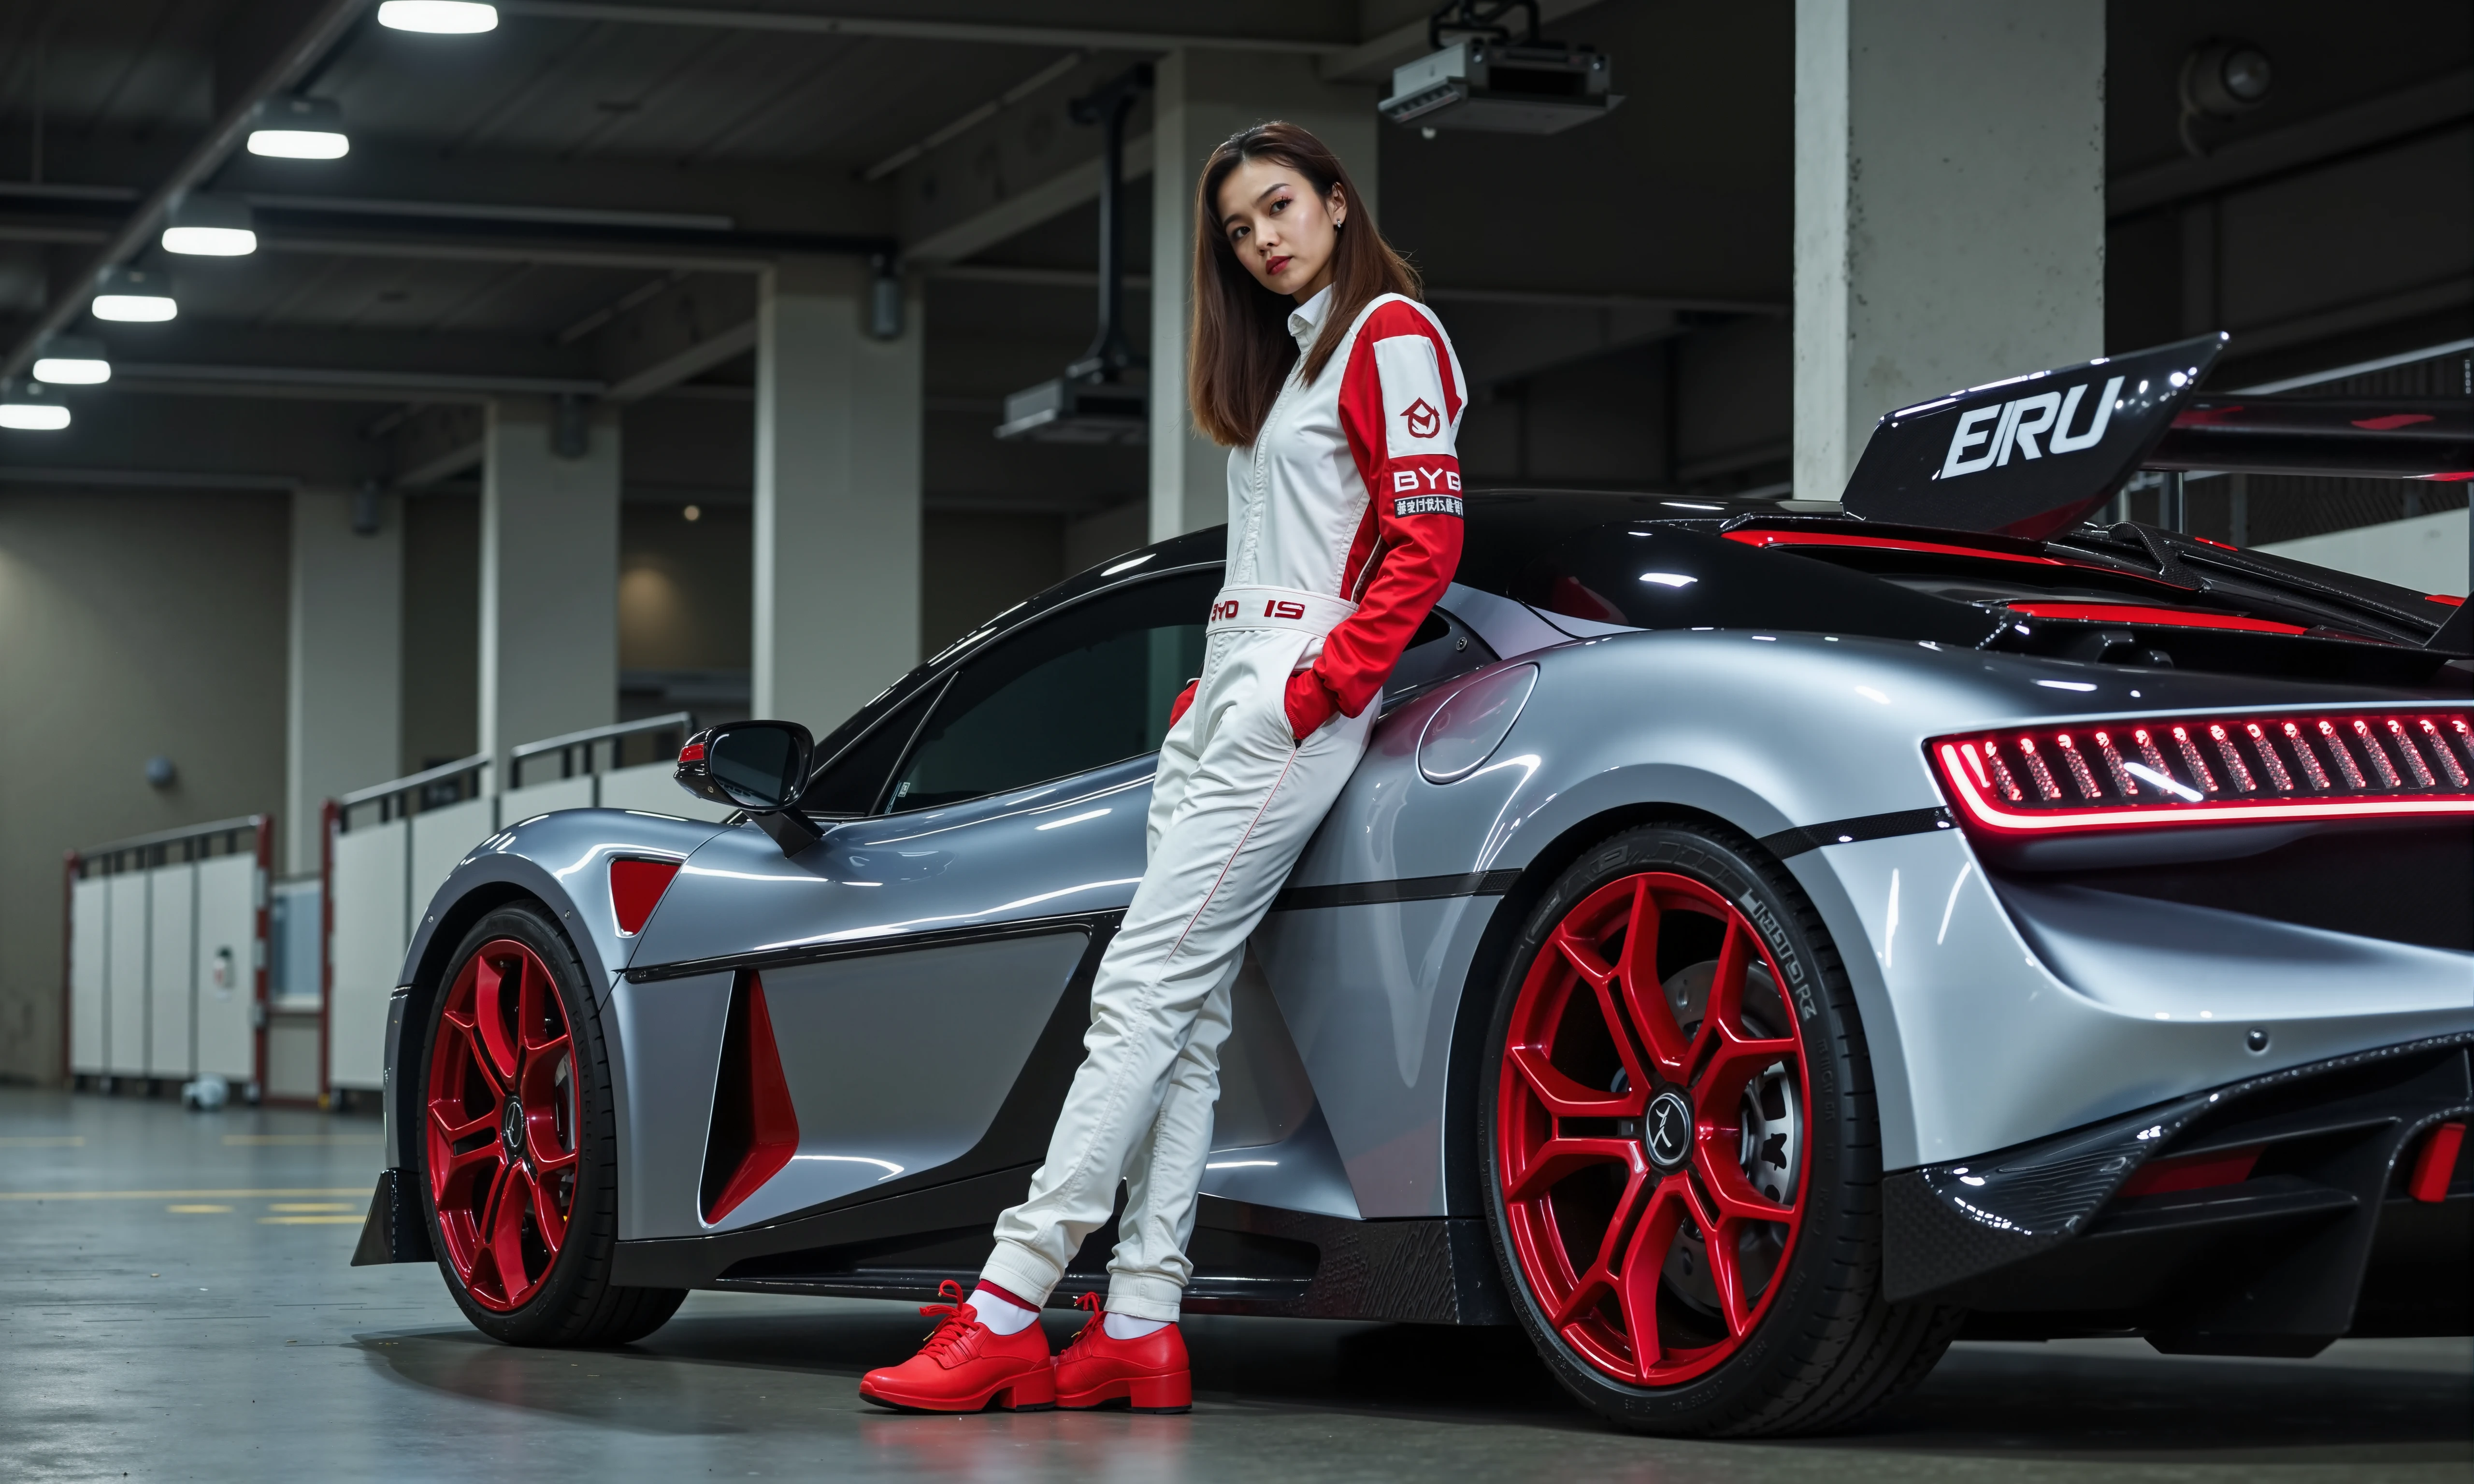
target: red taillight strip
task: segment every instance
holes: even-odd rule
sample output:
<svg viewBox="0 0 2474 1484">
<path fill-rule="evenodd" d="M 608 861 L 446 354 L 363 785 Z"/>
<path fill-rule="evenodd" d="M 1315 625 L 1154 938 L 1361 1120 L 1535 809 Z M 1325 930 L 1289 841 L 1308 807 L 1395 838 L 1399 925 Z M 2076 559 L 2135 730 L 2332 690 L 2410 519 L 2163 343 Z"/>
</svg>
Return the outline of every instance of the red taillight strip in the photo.
<svg viewBox="0 0 2474 1484">
<path fill-rule="evenodd" d="M 2238 615 L 2144 605 L 2030 601 L 2007 603 L 2009 612 L 2041 618 L 2278 634 L 2291 635 L 2310 634 L 2310 627 Z"/>
<path fill-rule="evenodd" d="M 2098 570 L 2112 570 L 2090 563 L 2074 563 L 2049 557 L 1904 539 L 1825 532 L 1784 532 L 1750 530 L 1724 533 L 1728 539 L 1758 547 L 1805 545 L 1894 550 L 1931 555 L 1946 555 L 2023 563 L 2059 566 L 2087 565 Z"/>
<path fill-rule="evenodd" d="M 1936 739 L 1928 745 L 1964 822 L 1996 832 L 2029 833 L 2164 826 L 2354 818 L 2474 816 L 2474 722 L 2465 714 L 2342 714 L 2290 718 L 2170 718 L 2096 728 L 2030 727 Z"/>
</svg>

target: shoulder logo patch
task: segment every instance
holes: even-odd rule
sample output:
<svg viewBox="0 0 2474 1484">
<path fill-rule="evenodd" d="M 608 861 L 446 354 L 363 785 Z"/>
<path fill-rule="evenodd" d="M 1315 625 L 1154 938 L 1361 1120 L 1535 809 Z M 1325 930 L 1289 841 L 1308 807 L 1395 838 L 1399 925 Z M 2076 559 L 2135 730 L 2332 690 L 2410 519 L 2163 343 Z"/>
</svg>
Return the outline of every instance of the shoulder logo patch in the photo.
<svg viewBox="0 0 2474 1484">
<path fill-rule="evenodd" d="M 1437 410 L 1422 397 L 1412 402 L 1402 413 L 1407 430 L 1414 437 L 1419 439 L 1431 439 L 1440 431 L 1441 418 Z"/>
</svg>

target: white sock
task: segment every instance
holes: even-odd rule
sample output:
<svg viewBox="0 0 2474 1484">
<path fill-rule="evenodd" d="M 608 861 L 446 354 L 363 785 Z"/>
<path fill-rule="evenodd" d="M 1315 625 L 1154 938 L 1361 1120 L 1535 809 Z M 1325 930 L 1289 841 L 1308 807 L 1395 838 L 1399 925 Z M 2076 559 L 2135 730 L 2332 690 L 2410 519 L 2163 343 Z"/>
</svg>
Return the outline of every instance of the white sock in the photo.
<svg viewBox="0 0 2474 1484">
<path fill-rule="evenodd" d="M 1038 1318 L 1036 1311 L 1025 1307 L 1007 1297 L 995 1293 L 983 1285 L 975 1289 L 969 1301 L 981 1323 L 996 1333 L 1002 1335 L 1012 1335 L 1032 1325 Z"/>
<path fill-rule="evenodd" d="M 1169 1327 L 1174 1322 L 1146 1319 L 1111 1310 L 1104 1315 L 1104 1331 L 1109 1339 L 1121 1341 L 1138 1339 Z"/>
</svg>

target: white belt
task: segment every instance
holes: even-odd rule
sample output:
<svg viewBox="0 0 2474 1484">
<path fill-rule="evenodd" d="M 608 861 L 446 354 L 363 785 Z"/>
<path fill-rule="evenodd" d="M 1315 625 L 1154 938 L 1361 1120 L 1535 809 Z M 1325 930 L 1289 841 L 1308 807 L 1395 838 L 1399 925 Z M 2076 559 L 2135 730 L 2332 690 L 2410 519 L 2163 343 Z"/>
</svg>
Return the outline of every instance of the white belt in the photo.
<svg viewBox="0 0 2474 1484">
<path fill-rule="evenodd" d="M 1286 630 L 1322 636 L 1356 610 L 1359 605 L 1332 596 L 1280 586 L 1258 586 L 1223 587 L 1212 604 L 1207 632 L 1249 630 Z"/>
</svg>

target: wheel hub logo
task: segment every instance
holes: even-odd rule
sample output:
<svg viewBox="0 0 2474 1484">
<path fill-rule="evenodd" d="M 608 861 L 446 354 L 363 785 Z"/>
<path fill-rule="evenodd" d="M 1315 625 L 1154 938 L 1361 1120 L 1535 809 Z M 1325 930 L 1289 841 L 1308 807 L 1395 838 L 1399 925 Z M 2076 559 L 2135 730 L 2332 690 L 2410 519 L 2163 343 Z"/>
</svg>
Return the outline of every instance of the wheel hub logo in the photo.
<svg viewBox="0 0 2474 1484">
<path fill-rule="evenodd" d="M 523 1148 L 524 1116 L 521 1102 L 511 1097 L 503 1106 L 501 1138 L 512 1155 L 521 1155 Z"/>
<path fill-rule="evenodd" d="M 1691 1147 L 1694 1122 L 1690 1105 L 1682 1095 L 1670 1089 L 1660 1092 L 1649 1101 L 1645 1115 L 1645 1146 L 1651 1161 L 1662 1170 L 1674 1170 L 1686 1162 Z"/>
</svg>

